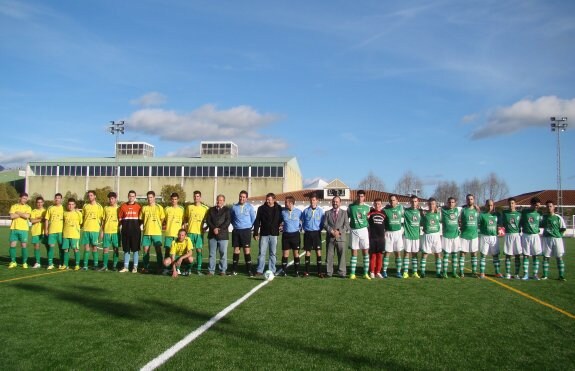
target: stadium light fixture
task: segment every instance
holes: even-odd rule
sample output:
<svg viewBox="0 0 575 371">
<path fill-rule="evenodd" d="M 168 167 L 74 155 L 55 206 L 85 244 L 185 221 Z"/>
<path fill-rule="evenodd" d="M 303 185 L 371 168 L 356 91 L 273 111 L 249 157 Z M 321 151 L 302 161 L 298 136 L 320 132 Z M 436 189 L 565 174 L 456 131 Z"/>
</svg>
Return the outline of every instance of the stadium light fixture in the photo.
<svg viewBox="0 0 575 371">
<path fill-rule="evenodd" d="M 557 133 L 557 200 L 556 204 L 558 213 L 561 215 L 563 214 L 563 207 L 562 209 L 563 201 L 562 183 L 561 174 L 561 157 L 560 134 L 561 132 L 565 132 L 568 126 L 567 121 L 567 117 L 550 117 L 550 125 L 551 131 Z"/>
<path fill-rule="evenodd" d="M 125 121 L 110 121 L 110 125 L 108 131 L 113 135 L 115 135 L 115 172 L 114 170 L 115 176 L 115 191 L 118 195 L 120 194 L 119 187 L 119 163 L 118 156 L 119 148 L 118 150 L 119 135 L 124 134 L 125 128 Z"/>
</svg>

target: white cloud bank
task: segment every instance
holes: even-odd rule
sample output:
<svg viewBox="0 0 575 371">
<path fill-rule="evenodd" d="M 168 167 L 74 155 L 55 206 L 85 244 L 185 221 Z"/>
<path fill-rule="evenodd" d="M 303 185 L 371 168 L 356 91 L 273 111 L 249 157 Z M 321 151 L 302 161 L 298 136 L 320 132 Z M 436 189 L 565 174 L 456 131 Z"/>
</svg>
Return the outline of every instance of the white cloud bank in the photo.
<svg viewBox="0 0 575 371">
<path fill-rule="evenodd" d="M 267 156 L 276 155 L 286 149 L 288 145 L 283 139 L 270 137 L 262 134 L 260 130 L 277 121 L 279 117 L 273 114 L 262 114 L 249 106 L 243 105 L 221 110 L 210 104 L 206 104 L 188 113 L 179 113 L 175 111 L 157 108 L 144 108 L 133 113 L 127 120 L 127 125 L 131 131 L 157 136 L 163 140 L 179 142 L 195 142 L 203 140 L 230 140 L 238 144 L 240 155 L 258 155 Z M 182 148 L 169 154 L 171 156 L 198 156 L 198 145 L 188 147 Z"/>
<path fill-rule="evenodd" d="M 10 167 L 23 165 L 31 161 L 37 160 L 43 157 L 33 151 L 21 151 L 23 152 L 9 153 L 4 153 L 0 152 L 0 165 L 6 167 Z"/>
<path fill-rule="evenodd" d="M 167 99 L 163 94 L 156 92 L 150 92 L 136 99 L 130 101 L 131 104 L 140 106 L 144 107 L 157 106 L 161 105 L 165 103 Z"/>
<path fill-rule="evenodd" d="M 507 107 L 502 107 L 495 110 L 489 114 L 486 122 L 472 133 L 471 140 L 484 139 L 490 137 L 511 134 L 532 127 L 549 127 L 550 123 L 550 117 L 571 117 L 575 118 L 575 99 L 561 99 L 555 96 L 544 96 L 535 100 L 523 99 Z"/>
</svg>

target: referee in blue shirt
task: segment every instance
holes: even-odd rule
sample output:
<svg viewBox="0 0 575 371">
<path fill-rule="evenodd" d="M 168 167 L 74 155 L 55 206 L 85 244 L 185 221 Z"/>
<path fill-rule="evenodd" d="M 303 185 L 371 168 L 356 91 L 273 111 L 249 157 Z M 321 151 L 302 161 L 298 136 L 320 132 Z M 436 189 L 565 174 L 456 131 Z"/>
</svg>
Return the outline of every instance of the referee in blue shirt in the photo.
<svg viewBox="0 0 575 371">
<path fill-rule="evenodd" d="M 305 268 L 304 277 L 309 276 L 309 268 L 311 260 L 311 251 L 314 250 L 316 251 L 318 277 L 323 278 L 324 274 L 322 273 L 321 244 L 321 230 L 323 229 L 324 219 L 324 212 L 322 208 L 317 206 L 318 200 L 316 195 L 312 194 L 310 198 L 310 205 L 302 213 L 301 217 L 302 223 L 302 227 L 304 231 Z"/>
</svg>

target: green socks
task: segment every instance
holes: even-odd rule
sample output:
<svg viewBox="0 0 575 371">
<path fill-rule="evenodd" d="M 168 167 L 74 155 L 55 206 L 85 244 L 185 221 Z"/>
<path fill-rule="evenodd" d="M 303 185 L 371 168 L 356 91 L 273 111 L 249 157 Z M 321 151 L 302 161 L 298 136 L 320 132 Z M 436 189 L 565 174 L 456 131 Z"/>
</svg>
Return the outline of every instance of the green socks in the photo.
<svg viewBox="0 0 575 371">
<path fill-rule="evenodd" d="M 352 256 L 351 259 L 351 274 L 354 275 L 355 275 L 356 271 L 357 261 L 357 256 Z"/>
</svg>

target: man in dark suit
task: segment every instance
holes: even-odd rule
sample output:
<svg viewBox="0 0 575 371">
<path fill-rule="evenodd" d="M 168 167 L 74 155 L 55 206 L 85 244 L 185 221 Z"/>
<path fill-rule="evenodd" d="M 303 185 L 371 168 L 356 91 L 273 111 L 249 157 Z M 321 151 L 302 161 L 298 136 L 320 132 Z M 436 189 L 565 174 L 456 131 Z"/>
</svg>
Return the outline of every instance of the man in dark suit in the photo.
<svg viewBox="0 0 575 371">
<path fill-rule="evenodd" d="M 338 270 L 337 274 L 342 278 L 346 278 L 346 259 L 345 255 L 347 238 L 346 235 L 350 230 L 349 221 L 346 211 L 340 209 L 341 199 L 336 195 L 332 200 L 332 209 L 328 210 L 325 217 L 326 242 L 327 257 L 326 264 L 327 277 L 331 277 L 333 274 L 334 256 L 334 251 L 337 251 L 338 261 Z"/>
</svg>

